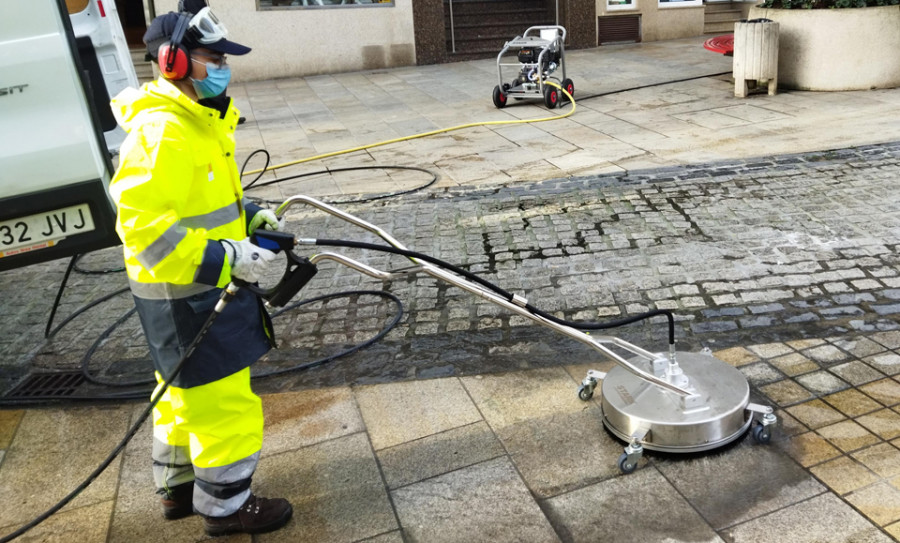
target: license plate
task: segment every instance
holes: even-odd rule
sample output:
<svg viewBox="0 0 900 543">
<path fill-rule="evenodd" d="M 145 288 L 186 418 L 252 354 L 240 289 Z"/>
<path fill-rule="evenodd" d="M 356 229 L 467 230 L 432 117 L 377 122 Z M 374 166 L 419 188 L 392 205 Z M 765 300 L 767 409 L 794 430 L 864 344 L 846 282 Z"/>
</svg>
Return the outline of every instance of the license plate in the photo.
<svg viewBox="0 0 900 543">
<path fill-rule="evenodd" d="M 66 237 L 95 230 L 95 228 L 88 204 L 77 205 L 0 222 L 0 258 L 51 247 Z"/>
</svg>

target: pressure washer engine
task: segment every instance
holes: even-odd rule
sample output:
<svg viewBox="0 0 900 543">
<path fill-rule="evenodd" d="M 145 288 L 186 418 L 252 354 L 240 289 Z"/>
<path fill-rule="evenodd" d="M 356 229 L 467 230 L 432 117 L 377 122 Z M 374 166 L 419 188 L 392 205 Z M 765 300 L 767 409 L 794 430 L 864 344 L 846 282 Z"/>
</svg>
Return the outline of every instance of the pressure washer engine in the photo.
<svg viewBox="0 0 900 543">
<path fill-rule="evenodd" d="M 535 99 L 543 99 L 545 105 L 551 109 L 555 108 L 565 97 L 556 86 L 546 83 L 552 79 L 574 97 L 574 83 L 566 77 L 566 66 L 564 44 L 567 32 L 563 26 L 530 26 L 522 36 L 518 36 L 506 43 L 497 58 L 499 84 L 493 89 L 493 103 L 498 108 L 506 107 L 509 97 L 519 100 L 528 98 Z M 504 66 L 509 73 L 511 67 L 515 67 L 517 71 L 516 77 L 508 82 L 504 79 Z M 513 50 L 516 54 L 516 63 L 510 62 L 507 57 Z M 558 70 L 562 79 L 550 76 Z"/>
</svg>

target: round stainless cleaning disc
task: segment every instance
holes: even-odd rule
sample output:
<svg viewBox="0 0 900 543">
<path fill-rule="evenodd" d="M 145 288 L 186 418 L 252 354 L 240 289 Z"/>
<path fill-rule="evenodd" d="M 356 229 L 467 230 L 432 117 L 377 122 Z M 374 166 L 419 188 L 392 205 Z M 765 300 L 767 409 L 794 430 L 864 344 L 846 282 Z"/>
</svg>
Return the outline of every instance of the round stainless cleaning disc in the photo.
<svg viewBox="0 0 900 543">
<path fill-rule="evenodd" d="M 693 452 L 709 450 L 726 444 L 740 437 L 752 422 L 752 417 L 744 410 L 749 401 L 749 385 L 742 373 L 730 365 L 706 354 L 678 352 L 675 358 L 698 396 L 684 402 L 681 395 L 663 389 L 638 377 L 619 366 L 614 367 L 603 380 L 601 405 L 604 425 L 620 439 L 630 443 L 631 436 L 645 434 L 641 442 L 647 449 L 671 452 Z M 641 368 L 648 363 L 639 358 L 629 361 Z"/>
</svg>

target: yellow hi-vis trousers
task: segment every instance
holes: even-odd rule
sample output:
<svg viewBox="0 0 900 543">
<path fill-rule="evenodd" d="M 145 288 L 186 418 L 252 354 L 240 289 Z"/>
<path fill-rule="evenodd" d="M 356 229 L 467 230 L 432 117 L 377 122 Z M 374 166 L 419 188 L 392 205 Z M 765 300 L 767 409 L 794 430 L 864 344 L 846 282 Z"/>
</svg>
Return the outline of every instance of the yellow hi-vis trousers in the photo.
<svg viewBox="0 0 900 543">
<path fill-rule="evenodd" d="M 252 392 L 250 384 L 250 368 L 245 369 L 211 383 L 189 388 L 169 387 L 155 408 L 153 414 L 153 472 L 157 488 L 166 489 L 194 481 L 193 507 L 201 514 L 208 516 L 227 516 L 238 510 L 250 495 L 250 481 L 257 465 L 263 437 L 263 416 L 260 398 Z M 157 373 L 157 382 L 162 382 L 161 376 Z"/>
</svg>

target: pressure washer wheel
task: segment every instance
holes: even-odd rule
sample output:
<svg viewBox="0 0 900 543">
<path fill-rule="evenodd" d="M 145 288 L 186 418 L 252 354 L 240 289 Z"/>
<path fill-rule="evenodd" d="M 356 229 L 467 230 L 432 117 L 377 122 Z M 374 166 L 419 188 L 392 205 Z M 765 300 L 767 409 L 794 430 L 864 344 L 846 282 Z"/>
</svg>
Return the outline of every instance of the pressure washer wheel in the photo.
<svg viewBox="0 0 900 543">
<path fill-rule="evenodd" d="M 507 95 L 499 85 L 494 87 L 493 94 L 493 103 L 497 109 L 502 108 L 507 104 Z"/>
<path fill-rule="evenodd" d="M 574 84 L 572 80 L 568 78 L 565 78 L 562 83 L 561 86 L 568 94 L 574 98 L 575 89 L 574 88 Z M 565 101 L 570 100 L 562 93 L 561 99 Z"/>
<path fill-rule="evenodd" d="M 557 88 L 549 85 L 547 85 L 544 91 L 544 103 L 548 109 L 553 109 L 557 107 L 559 100 L 559 93 Z"/>
</svg>

